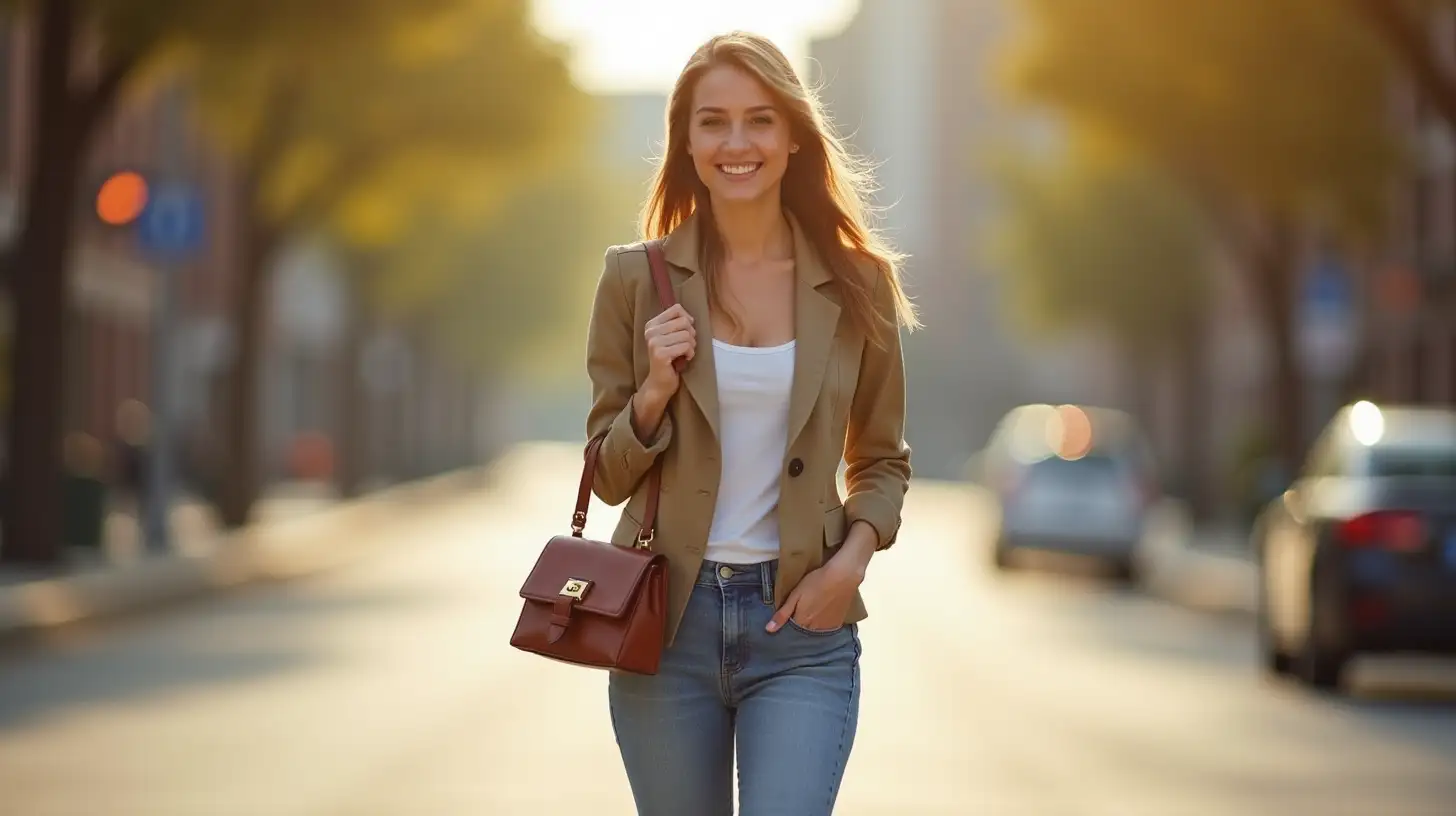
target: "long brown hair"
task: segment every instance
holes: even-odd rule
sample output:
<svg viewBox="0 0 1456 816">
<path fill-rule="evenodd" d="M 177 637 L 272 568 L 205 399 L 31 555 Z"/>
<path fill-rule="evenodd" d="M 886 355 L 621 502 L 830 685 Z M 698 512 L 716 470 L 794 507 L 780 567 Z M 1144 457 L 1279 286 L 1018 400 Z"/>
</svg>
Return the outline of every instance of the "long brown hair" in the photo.
<svg viewBox="0 0 1456 816">
<path fill-rule="evenodd" d="M 697 211 L 709 301 L 726 315 L 713 279 L 724 258 L 723 242 L 712 217 L 708 190 L 699 178 L 687 149 L 692 97 L 699 78 L 711 68 L 729 64 L 756 78 L 779 102 L 789 119 L 792 137 L 801 149 L 790 160 L 781 185 L 783 205 L 791 212 L 845 294 L 844 303 L 855 325 L 876 342 L 883 341 L 884 331 L 921 326 L 900 279 L 901 257 L 868 222 L 873 181 L 869 166 L 847 150 L 830 125 L 818 97 L 803 85 L 786 56 L 769 40 L 753 33 L 733 32 L 711 38 L 692 55 L 673 88 L 666 115 L 667 143 L 663 160 L 659 163 L 640 220 L 644 239 L 664 237 Z M 872 300 L 873 284 L 856 271 L 855 254 L 871 259 L 893 295 L 894 315 L 879 315 Z"/>
</svg>

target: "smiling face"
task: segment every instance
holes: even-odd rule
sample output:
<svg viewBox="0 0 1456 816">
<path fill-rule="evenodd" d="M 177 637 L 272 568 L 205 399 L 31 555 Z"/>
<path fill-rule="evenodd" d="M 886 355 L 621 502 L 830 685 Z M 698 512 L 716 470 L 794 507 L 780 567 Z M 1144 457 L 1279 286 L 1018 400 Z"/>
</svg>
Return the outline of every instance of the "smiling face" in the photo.
<svg viewBox="0 0 1456 816">
<path fill-rule="evenodd" d="M 704 72 L 695 87 L 689 113 L 688 149 L 698 176 L 708 189 L 715 204 L 737 204 L 765 200 L 777 201 L 791 150 L 791 131 L 788 117 L 765 87 L 742 69 L 720 64 Z"/>
</svg>

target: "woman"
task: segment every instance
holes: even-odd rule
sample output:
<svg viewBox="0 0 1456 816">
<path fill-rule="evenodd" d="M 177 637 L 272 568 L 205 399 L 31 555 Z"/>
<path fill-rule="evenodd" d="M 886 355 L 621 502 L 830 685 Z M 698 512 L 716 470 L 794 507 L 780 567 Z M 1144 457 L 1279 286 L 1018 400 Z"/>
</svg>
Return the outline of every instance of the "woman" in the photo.
<svg viewBox="0 0 1456 816">
<path fill-rule="evenodd" d="M 612 543 L 630 545 L 643 515 L 645 472 L 662 458 L 661 502 L 652 547 L 670 563 L 667 647 L 657 676 L 613 672 L 608 685 L 612 720 L 638 811 L 645 816 L 714 816 L 732 813 L 735 741 L 743 814 L 830 814 L 857 727 L 860 643 L 855 623 L 867 616 L 858 591 L 872 555 L 894 542 L 911 468 L 903 435 L 904 378 L 899 329 L 917 324 L 899 281 L 896 257 L 865 224 L 868 177 L 854 166 L 783 54 L 761 36 L 735 33 L 710 39 L 692 56 L 669 99 L 667 150 L 642 217 L 647 238 L 661 237 L 679 304 L 661 313 L 643 244 L 610 248 L 596 294 L 587 351 L 594 402 L 587 422 L 588 436 L 605 435 L 593 489 L 607 504 L 626 504 Z M 844 501 L 836 488 L 841 457 L 846 464 Z M 680 376 L 672 364 L 679 356 L 689 360 Z"/>
</svg>

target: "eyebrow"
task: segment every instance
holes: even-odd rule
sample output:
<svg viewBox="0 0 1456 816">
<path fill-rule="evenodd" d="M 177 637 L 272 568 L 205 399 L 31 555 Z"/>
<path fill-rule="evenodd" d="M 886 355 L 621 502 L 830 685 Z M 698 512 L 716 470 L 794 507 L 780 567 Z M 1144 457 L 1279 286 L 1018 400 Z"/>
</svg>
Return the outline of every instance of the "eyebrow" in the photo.
<svg viewBox="0 0 1456 816">
<path fill-rule="evenodd" d="M 726 109 L 717 107 L 706 106 L 698 108 L 695 113 L 701 114 L 706 112 L 717 113 L 727 113 Z M 773 105 L 758 105 L 746 109 L 746 112 L 751 113 L 776 110 Z"/>
</svg>

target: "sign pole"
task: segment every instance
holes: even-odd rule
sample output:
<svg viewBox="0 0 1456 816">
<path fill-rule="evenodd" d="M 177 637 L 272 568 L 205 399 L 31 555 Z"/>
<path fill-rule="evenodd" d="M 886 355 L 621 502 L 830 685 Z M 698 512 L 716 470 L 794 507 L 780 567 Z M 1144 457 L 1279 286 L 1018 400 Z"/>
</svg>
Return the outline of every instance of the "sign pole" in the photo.
<svg viewBox="0 0 1456 816">
<path fill-rule="evenodd" d="M 173 461 L 174 412 L 172 404 L 174 368 L 172 351 L 175 320 L 178 271 L 174 261 L 166 260 L 158 264 L 154 285 L 151 353 L 151 420 L 148 449 L 150 464 L 146 489 L 144 529 L 147 549 L 156 555 L 170 551 L 170 511 L 174 488 Z"/>
<path fill-rule="evenodd" d="M 167 147 L 167 170 L 143 211 L 138 227 L 138 237 L 143 249 L 154 258 L 156 269 L 152 317 L 151 421 L 149 439 L 149 464 L 143 515 L 143 530 L 147 550 L 157 555 L 170 551 L 170 512 L 175 485 L 175 446 L 177 402 L 176 330 L 180 295 L 180 280 L 186 261 L 202 247 L 204 228 L 203 204 L 199 191 L 185 181 L 183 90 L 174 86 L 166 100 L 169 116 L 165 127 Z"/>
</svg>

